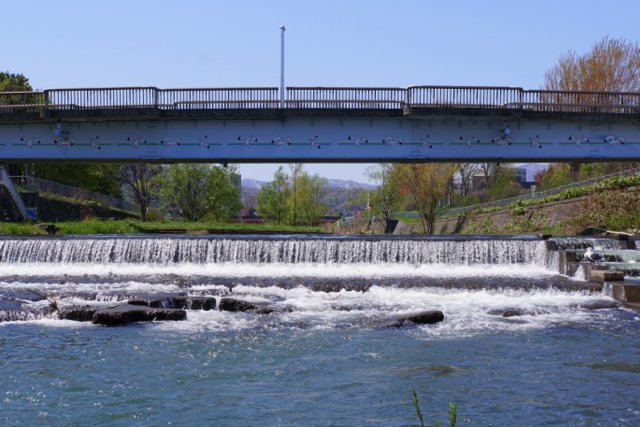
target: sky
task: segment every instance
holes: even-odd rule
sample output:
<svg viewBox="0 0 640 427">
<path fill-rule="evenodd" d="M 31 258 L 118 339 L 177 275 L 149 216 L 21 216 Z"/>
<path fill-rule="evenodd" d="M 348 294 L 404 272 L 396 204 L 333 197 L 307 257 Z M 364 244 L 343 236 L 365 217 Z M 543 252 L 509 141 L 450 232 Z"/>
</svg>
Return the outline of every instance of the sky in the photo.
<svg viewBox="0 0 640 427">
<path fill-rule="evenodd" d="M 0 70 L 25 74 L 35 89 L 123 86 L 153 86 L 161 88 L 280 86 L 280 26 L 286 25 L 285 73 L 287 86 L 347 86 L 404 87 L 414 85 L 443 85 L 512 86 L 535 89 L 542 87 L 545 72 L 567 51 L 586 52 L 605 35 L 635 42 L 640 40 L 640 0 L 555 0 L 505 1 L 451 0 L 447 1 L 409 0 L 384 1 L 380 0 L 267 1 L 129 0 L 90 1 L 82 0 L 3 1 L 1 30 L 4 35 L 0 48 Z M 362 164 L 310 165 L 305 168 L 324 177 L 369 182 Z M 268 181 L 278 165 L 240 165 L 242 177 Z"/>
</svg>

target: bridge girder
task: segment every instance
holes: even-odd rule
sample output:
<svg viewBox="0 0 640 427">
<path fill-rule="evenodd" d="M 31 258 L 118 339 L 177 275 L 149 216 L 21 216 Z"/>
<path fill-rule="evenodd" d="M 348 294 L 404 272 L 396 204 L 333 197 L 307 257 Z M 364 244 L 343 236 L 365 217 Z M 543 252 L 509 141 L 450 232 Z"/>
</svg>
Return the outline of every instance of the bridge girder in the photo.
<svg viewBox="0 0 640 427">
<path fill-rule="evenodd" d="M 640 161 L 640 122 L 633 120 L 585 120 L 479 116 L 450 116 L 415 114 L 399 116 L 327 116 L 319 114 L 260 118 L 150 119 L 145 118 L 96 120 L 25 121 L 21 123 L 4 123 L 0 125 L 0 162 L 217 162 L 221 163 L 300 162 L 316 163 L 327 162 L 437 162 L 444 161 L 467 162 Z"/>
</svg>

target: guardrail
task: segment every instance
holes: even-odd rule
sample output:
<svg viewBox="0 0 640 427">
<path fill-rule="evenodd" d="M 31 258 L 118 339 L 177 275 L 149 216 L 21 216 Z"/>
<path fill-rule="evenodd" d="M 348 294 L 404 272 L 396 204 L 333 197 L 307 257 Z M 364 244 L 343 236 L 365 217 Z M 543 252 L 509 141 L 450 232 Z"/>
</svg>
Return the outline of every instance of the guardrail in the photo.
<svg viewBox="0 0 640 427">
<path fill-rule="evenodd" d="M 133 204 L 121 199 L 81 188 L 76 187 L 30 176 L 14 176 L 10 178 L 20 186 L 28 190 L 37 192 L 48 193 L 70 198 L 91 201 L 95 201 L 103 205 L 126 211 L 135 212 L 137 207 Z"/>
<path fill-rule="evenodd" d="M 640 93 L 593 92 L 530 90 L 515 87 L 435 86 L 414 86 L 406 88 L 307 87 L 286 87 L 284 108 L 289 109 L 363 109 L 396 110 L 407 108 L 448 109 L 481 109 L 520 110 L 550 112 L 640 114 Z M 40 112 L 43 116 L 52 111 L 70 110 L 105 109 L 121 110 L 134 109 L 182 110 L 197 109 L 211 110 L 240 109 L 281 109 L 278 88 L 212 88 L 190 89 L 160 89 L 153 87 L 116 87 L 112 88 L 56 89 L 37 92 L 0 92 L 0 113 L 27 112 Z"/>
<path fill-rule="evenodd" d="M 640 166 L 615 173 L 572 183 L 557 187 L 548 190 L 537 192 L 524 194 L 522 195 L 490 202 L 461 207 L 443 210 L 438 213 L 438 216 L 461 215 L 471 210 L 475 210 L 509 205 L 520 200 L 528 200 L 541 199 L 548 196 L 557 194 L 569 188 L 580 187 L 594 184 L 613 177 L 619 176 L 632 175 L 640 172 Z"/>
</svg>

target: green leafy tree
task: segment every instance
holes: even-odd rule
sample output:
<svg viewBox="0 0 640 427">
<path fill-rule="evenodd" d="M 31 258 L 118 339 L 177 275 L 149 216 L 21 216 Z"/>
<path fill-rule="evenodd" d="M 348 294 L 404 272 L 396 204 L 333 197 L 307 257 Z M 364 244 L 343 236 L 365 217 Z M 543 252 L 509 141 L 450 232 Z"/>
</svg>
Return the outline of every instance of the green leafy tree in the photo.
<svg viewBox="0 0 640 427">
<path fill-rule="evenodd" d="M 117 165 L 111 164 L 39 164 L 27 167 L 31 174 L 39 178 L 45 179 L 69 185 L 116 197 L 122 197 L 120 178 Z"/>
<path fill-rule="evenodd" d="M 295 213 L 298 223 L 304 225 L 317 225 L 321 223 L 323 217 L 326 213 L 327 207 L 322 201 L 322 194 L 327 184 L 327 180 L 316 174 L 312 176 L 303 171 L 298 176 L 295 188 L 296 205 L 296 209 Z"/>
<path fill-rule="evenodd" d="M 513 168 L 504 166 L 506 167 L 499 167 L 495 169 L 495 174 L 491 177 L 488 189 L 489 200 L 498 200 L 516 196 L 519 195 L 523 192 L 523 188 L 517 183 L 516 176 L 516 170 Z"/>
<path fill-rule="evenodd" d="M 33 90 L 29 82 L 28 78 L 21 74 L 17 74 L 6 72 L 0 72 L 0 92 L 28 91 L 32 91 Z"/>
<path fill-rule="evenodd" d="M 391 164 L 381 164 L 370 167 L 367 171 L 367 176 L 371 179 L 378 185 L 378 189 L 371 195 L 370 203 L 373 214 L 381 217 L 385 230 L 385 234 L 389 234 L 393 231 L 391 226 L 393 214 L 399 207 L 402 200 L 402 196 L 398 189 L 398 185 L 397 181 L 398 175 Z"/>
<path fill-rule="evenodd" d="M 238 176 L 235 167 L 226 168 L 204 164 L 180 164 L 169 166 L 164 173 L 157 177 L 158 197 L 162 205 L 170 215 L 192 221 L 203 220 L 226 221 L 239 212 L 241 207 L 237 185 Z"/>
<path fill-rule="evenodd" d="M 288 211 L 287 201 L 290 194 L 290 190 L 287 181 L 287 176 L 284 172 L 281 166 L 275 173 L 272 181 L 262 186 L 257 195 L 256 200 L 259 214 L 270 221 L 281 224 L 286 220 Z"/>
</svg>

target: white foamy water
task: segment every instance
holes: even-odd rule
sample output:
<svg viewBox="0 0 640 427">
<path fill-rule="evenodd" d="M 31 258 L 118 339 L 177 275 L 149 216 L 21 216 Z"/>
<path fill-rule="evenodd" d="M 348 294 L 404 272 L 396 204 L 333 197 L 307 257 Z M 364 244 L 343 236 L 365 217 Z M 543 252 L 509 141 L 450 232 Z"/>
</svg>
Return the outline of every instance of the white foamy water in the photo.
<svg viewBox="0 0 640 427">
<path fill-rule="evenodd" d="M 302 263 L 288 264 L 282 263 L 260 264 L 252 263 L 172 264 L 134 264 L 128 263 L 116 264 L 60 263 L 18 263 L 4 264 L 0 263 L 0 276 L 17 276 L 30 277 L 37 276 L 60 277 L 132 275 L 169 274 L 187 276 L 225 277 L 229 278 L 256 277 L 266 278 L 275 277 L 314 277 L 337 278 L 372 277 L 453 277 L 503 276 L 514 277 L 549 276 L 558 274 L 541 265 L 533 264 L 478 264 L 472 265 L 426 264 L 417 265 L 404 263 L 388 264 L 371 264 L 365 263 L 345 264 Z"/>
<path fill-rule="evenodd" d="M 360 327 L 371 328 L 386 327 L 397 318 L 429 310 L 440 310 L 446 315 L 443 323 L 418 327 L 420 335 L 440 337 L 467 335 L 505 331 L 520 331 L 589 322 L 607 315 L 607 310 L 589 310 L 583 306 L 595 303 L 613 303 L 612 299 L 603 295 L 596 295 L 585 292 L 564 292 L 556 290 L 537 290 L 533 291 L 513 290 L 459 290 L 440 288 L 419 288 L 403 289 L 373 285 L 368 291 L 315 292 L 303 287 L 288 289 L 273 287 L 259 288 L 248 286 L 238 286 L 233 289 L 233 296 L 250 301 L 262 303 L 269 302 L 276 311 L 269 315 L 253 315 L 249 313 L 207 312 L 203 311 L 189 312 L 187 322 L 165 323 L 157 326 L 163 329 L 190 331 L 219 330 L 246 330 L 258 327 L 327 329 L 339 327 Z M 503 311 L 519 311 L 519 316 L 501 317 Z M 278 307 L 287 309 L 278 311 Z"/>
<path fill-rule="evenodd" d="M 5 263 L 90 263 L 94 264 L 121 263 L 163 264 L 182 263 L 204 264 L 233 262 L 250 263 L 295 263 L 346 264 L 356 263 L 449 264 L 464 265 L 487 264 L 529 264 L 544 265 L 546 261 L 546 242 L 535 240 L 416 240 L 382 239 L 378 240 L 326 238 L 280 238 L 262 239 L 258 238 L 242 239 L 212 238 L 85 238 L 79 239 L 0 239 L 0 262 Z"/>
<path fill-rule="evenodd" d="M 381 239 L 251 238 L 189 238 L 0 239 L 0 296 L 7 295 L 7 308 L 18 302 L 42 317 L 49 317 L 43 324 L 66 325 L 50 318 L 47 300 L 31 301 L 29 291 L 55 298 L 60 307 L 87 305 L 107 306 L 131 296 L 165 294 L 226 296 L 267 306 L 274 311 L 270 314 L 188 310 L 186 321 L 154 324 L 157 328 L 188 331 L 239 331 L 266 328 L 320 329 L 333 328 L 385 328 L 400 318 L 428 310 L 441 310 L 446 317 L 443 323 L 413 328 L 426 336 L 447 336 L 540 328 L 577 322 L 591 322 L 608 310 L 590 311 L 588 305 L 614 302 L 609 296 L 587 292 L 551 289 L 551 285 L 571 282 L 557 273 L 556 261 L 549 255 L 544 242 L 535 240 L 470 240 L 466 241 Z M 336 291 L 343 285 L 355 290 Z"/>
</svg>

